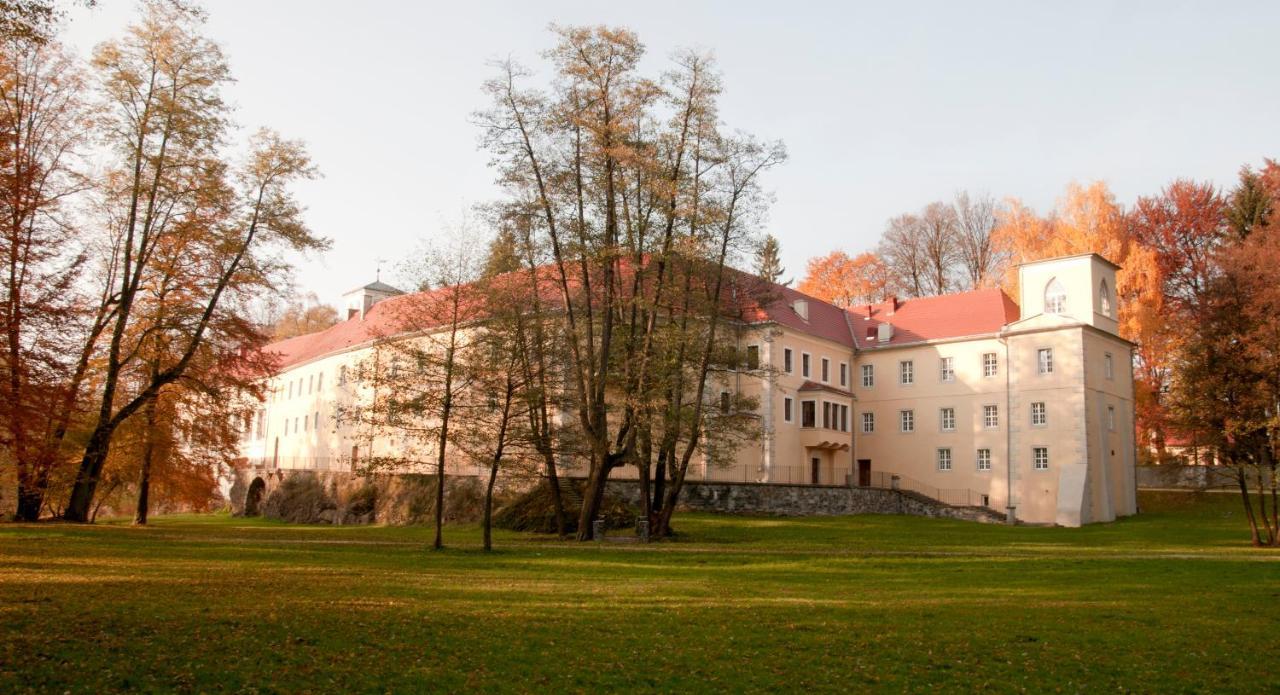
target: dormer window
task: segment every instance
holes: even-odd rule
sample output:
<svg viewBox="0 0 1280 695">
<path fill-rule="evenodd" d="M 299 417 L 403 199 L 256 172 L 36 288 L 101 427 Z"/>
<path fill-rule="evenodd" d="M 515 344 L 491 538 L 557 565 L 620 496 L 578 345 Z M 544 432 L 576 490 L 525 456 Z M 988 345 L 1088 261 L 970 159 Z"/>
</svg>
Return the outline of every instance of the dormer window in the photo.
<svg viewBox="0 0 1280 695">
<path fill-rule="evenodd" d="M 1110 291 L 1105 278 L 1101 283 L 1099 293 L 1099 302 L 1102 314 L 1108 317 L 1112 317 L 1112 300 Z"/>
<path fill-rule="evenodd" d="M 1062 314 L 1066 313 L 1066 290 L 1062 283 L 1055 277 L 1048 284 L 1045 290 L 1044 303 L 1045 313 L 1052 314 Z"/>
</svg>

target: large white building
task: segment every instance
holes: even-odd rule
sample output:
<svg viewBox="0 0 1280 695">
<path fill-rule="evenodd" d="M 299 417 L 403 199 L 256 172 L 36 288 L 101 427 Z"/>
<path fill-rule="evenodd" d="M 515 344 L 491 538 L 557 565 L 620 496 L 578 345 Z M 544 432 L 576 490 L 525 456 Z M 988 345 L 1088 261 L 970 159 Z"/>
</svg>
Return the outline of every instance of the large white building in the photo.
<svg viewBox="0 0 1280 695">
<path fill-rule="evenodd" d="M 759 442 L 742 448 L 731 466 L 695 464 L 690 479 L 789 484 L 900 486 L 950 503 L 1013 510 L 1019 520 L 1073 526 L 1136 513 L 1132 344 L 1118 336 L 1114 293 L 1116 266 L 1095 254 L 1025 263 L 1019 270 L 1019 302 L 996 288 L 843 309 L 787 288 L 777 288 L 778 300 L 743 322 L 735 333 L 748 368 L 712 383 L 713 398 L 738 391 L 758 401 Z M 376 282 L 347 295 L 348 319 L 324 331 L 283 341 L 267 348 L 278 353 L 280 368 L 244 440 L 242 455 L 258 466 L 301 469 L 348 469 L 363 456 L 396 446 L 393 441 L 359 441 L 352 430 L 334 421 L 335 405 L 351 395 L 346 374 L 387 330 L 399 291 Z M 457 473 L 475 472 L 460 464 Z"/>
</svg>

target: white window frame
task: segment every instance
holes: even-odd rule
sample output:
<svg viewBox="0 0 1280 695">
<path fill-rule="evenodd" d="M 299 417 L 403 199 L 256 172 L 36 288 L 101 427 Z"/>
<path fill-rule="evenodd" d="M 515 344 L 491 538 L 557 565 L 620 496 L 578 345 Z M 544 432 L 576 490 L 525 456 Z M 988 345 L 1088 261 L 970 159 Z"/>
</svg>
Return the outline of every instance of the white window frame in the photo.
<svg viewBox="0 0 1280 695">
<path fill-rule="evenodd" d="M 1034 427 L 1047 427 L 1047 402 L 1043 401 L 1030 402 L 1030 425 Z"/>
<path fill-rule="evenodd" d="M 874 364 L 865 364 L 860 366 L 861 386 L 864 388 L 873 388 L 875 380 Z"/>
<path fill-rule="evenodd" d="M 1049 447 L 1037 445 L 1032 447 L 1032 471 L 1047 471 L 1050 467 L 1050 460 Z M 1044 452 L 1043 465 L 1038 457 L 1040 452 Z"/>
<path fill-rule="evenodd" d="M 979 447 L 975 453 L 975 466 L 977 471 L 982 472 L 990 472 L 992 469 L 992 460 L 991 449 L 986 447 Z M 983 455 L 985 451 L 985 458 Z"/>
<path fill-rule="evenodd" d="M 744 352 L 744 368 L 750 371 L 760 369 L 762 363 L 760 358 L 761 354 L 761 345 L 754 343 L 746 345 Z M 752 348 L 755 348 L 756 354 L 756 367 L 751 367 L 749 357 Z"/>
<path fill-rule="evenodd" d="M 810 353 L 802 351 L 801 354 L 801 374 L 802 378 L 809 379 L 811 376 L 812 356 Z"/>
<path fill-rule="evenodd" d="M 1054 373 L 1054 360 L 1052 347 L 1038 347 L 1036 352 L 1037 366 L 1037 374 L 1041 376 L 1046 376 Z"/>
<path fill-rule="evenodd" d="M 997 404 L 983 404 L 982 409 L 982 425 L 984 430 L 995 430 L 999 428 L 999 408 Z M 989 413 L 993 414 L 994 418 L 988 416 Z M 991 423 L 994 419 L 994 424 Z"/>
<path fill-rule="evenodd" d="M 848 362 L 839 362 L 840 374 L 840 386 L 847 388 L 849 375 Z"/>
<path fill-rule="evenodd" d="M 821 376 L 820 381 L 823 383 L 830 383 L 830 359 L 825 357 L 821 357 L 820 374 Z"/>
<path fill-rule="evenodd" d="M 940 447 L 937 449 L 936 460 L 937 470 L 941 472 L 948 472 L 953 470 L 953 459 L 951 447 Z"/>
<path fill-rule="evenodd" d="M 874 412 L 868 411 L 861 412 L 861 434 L 868 435 L 874 434 L 875 430 L 875 416 Z"/>
<path fill-rule="evenodd" d="M 793 374 L 795 365 L 794 362 L 794 352 L 792 348 L 788 347 L 783 347 L 784 365 L 784 371 L 789 374 Z"/>
<path fill-rule="evenodd" d="M 1112 405 L 1107 405 L 1107 422 L 1108 430 L 1112 432 L 1116 431 L 1116 408 Z"/>
<path fill-rule="evenodd" d="M 1113 353 L 1107 352 L 1104 355 L 1104 374 L 1106 379 L 1110 380 L 1114 380 L 1114 362 L 1112 354 Z"/>
<path fill-rule="evenodd" d="M 984 378 L 993 378 L 998 376 L 998 355 L 995 351 L 982 354 L 982 366 Z M 989 370 L 987 357 L 991 357 Z"/>
<path fill-rule="evenodd" d="M 1067 313 L 1067 293 L 1065 285 L 1054 276 L 1046 285 L 1043 298 L 1044 302 L 1044 313 L 1061 315 Z M 1055 294 L 1050 294 L 1051 290 Z"/>
<path fill-rule="evenodd" d="M 899 433 L 910 434 L 915 432 L 914 409 L 901 409 L 899 412 Z"/>
<path fill-rule="evenodd" d="M 939 378 L 942 383 L 953 383 L 955 379 L 954 357 L 950 356 L 940 357 L 940 369 Z"/>
<path fill-rule="evenodd" d="M 946 433 L 956 431 L 956 409 L 953 407 L 941 407 L 939 410 L 939 423 L 940 431 Z M 948 427 L 948 413 L 950 416 L 950 424 Z"/>
<path fill-rule="evenodd" d="M 914 360 L 901 360 L 899 363 L 899 382 L 900 386 L 910 386 L 914 385 Z"/>
<path fill-rule="evenodd" d="M 783 418 L 785 423 L 793 423 L 795 420 L 795 410 L 794 399 L 787 395 L 783 400 Z"/>
</svg>

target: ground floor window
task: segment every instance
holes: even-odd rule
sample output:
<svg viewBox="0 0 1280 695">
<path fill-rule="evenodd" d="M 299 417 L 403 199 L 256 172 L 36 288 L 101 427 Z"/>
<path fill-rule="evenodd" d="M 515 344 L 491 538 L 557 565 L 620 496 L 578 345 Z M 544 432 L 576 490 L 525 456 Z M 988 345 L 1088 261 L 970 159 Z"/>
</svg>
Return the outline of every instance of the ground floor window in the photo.
<svg viewBox="0 0 1280 695">
<path fill-rule="evenodd" d="M 874 413 L 868 412 L 864 412 L 862 415 L 862 432 L 865 434 L 870 434 L 874 432 L 875 426 L 875 422 Z"/>
<path fill-rule="evenodd" d="M 816 426 L 816 402 L 811 400 L 802 401 L 801 426 L 811 428 Z"/>
<path fill-rule="evenodd" d="M 982 471 L 991 471 L 991 450 L 988 448 L 978 448 L 976 457 L 977 465 L 977 470 Z"/>
<path fill-rule="evenodd" d="M 950 448 L 939 448 L 937 451 L 937 462 L 938 470 L 943 471 L 948 471 L 952 469 L 952 453 Z"/>
</svg>

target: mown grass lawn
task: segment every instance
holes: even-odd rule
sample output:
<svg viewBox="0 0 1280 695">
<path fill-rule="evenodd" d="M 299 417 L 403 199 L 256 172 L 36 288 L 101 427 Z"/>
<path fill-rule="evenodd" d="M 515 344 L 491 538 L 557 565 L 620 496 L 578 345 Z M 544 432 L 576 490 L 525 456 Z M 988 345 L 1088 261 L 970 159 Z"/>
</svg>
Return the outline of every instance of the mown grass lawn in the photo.
<svg viewBox="0 0 1280 695">
<path fill-rule="evenodd" d="M 267 692 L 564 691 L 910 690 L 1079 691 L 1275 691 L 1280 688 L 1280 552 L 1250 549 L 1234 495 L 1142 494 L 1143 516 L 1084 529 L 1018 528 L 889 516 L 798 519 L 681 515 L 679 541 L 651 545 L 562 543 L 546 537 L 499 533 L 494 554 L 480 553 L 478 528 L 447 527 L 448 551 L 431 553 L 429 528 L 302 527 L 222 516 L 159 517 L 145 530 L 114 522 L 84 528 L 58 524 L 0 525 L 0 692 L 207 691 Z"/>
</svg>

